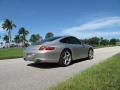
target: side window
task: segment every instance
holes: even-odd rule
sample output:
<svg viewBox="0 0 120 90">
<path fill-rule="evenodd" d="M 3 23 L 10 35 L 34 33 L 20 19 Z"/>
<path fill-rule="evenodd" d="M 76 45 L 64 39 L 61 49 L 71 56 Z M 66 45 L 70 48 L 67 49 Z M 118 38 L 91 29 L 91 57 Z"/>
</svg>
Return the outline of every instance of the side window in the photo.
<svg viewBox="0 0 120 90">
<path fill-rule="evenodd" d="M 60 42 L 65 43 L 69 43 L 69 42 L 68 38 L 63 38 L 65 39 L 60 40 Z"/>
<path fill-rule="evenodd" d="M 80 40 L 74 37 L 70 37 L 69 39 L 71 44 L 81 44 Z"/>
<path fill-rule="evenodd" d="M 63 43 L 74 44 L 81 44 L 80 40 L 76 39 L 78 38 L 72 37 L 69 37 L 65 38 L 59 41 Z"/>
</svg>

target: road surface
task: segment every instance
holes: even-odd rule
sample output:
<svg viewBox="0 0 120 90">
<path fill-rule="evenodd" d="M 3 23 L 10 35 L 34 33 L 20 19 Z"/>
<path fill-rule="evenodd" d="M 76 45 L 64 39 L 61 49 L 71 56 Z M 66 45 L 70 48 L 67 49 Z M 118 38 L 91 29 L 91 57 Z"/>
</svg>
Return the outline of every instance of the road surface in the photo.
<svg viewBox="0 0 120 90">
<path fill-rule="evenodd" d="M 0 90 L 45 90 L 49 87 L 68 78 L 75 74 L 84 70 L 91 66 L 100 62 L 106 59 L 119 52 L 120 52 L 120 47 L 116 46 L 116 47 L 103 48 L 97 49 L 95 51 L 95 55 L 94 59 L 90 60 L 79 60 L 75 62 L 71 65 L 67 67 L 60 67 L 56 64 L 35 64 L 31 62 L 26 62 L 21 58 L 17 59 L 1 60 L 0 61 Z"/>
</svg>

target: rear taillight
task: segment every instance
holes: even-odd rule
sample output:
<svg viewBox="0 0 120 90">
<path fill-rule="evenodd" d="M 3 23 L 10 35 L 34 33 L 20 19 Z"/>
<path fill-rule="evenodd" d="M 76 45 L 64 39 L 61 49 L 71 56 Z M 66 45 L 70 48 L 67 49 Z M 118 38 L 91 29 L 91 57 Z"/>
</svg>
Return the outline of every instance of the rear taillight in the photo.
<svg viewBox="0 0 120 90">
<path fill-rule="evenodd" d="M 39 49 L 40 51 L 45 50 L 54 50 L 55 48 L 56 47 L 45 46 L 41 46 Z"/>
</svg>

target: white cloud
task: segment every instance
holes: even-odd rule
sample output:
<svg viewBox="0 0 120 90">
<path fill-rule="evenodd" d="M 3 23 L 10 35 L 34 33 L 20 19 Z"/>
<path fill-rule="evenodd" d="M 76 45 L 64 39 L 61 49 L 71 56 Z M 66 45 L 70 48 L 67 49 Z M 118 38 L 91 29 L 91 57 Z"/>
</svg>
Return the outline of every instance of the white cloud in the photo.
<svg viewBox="0 0 120 90">
<path fill-rule="evenodd" d="M 1 21 L 0 24 L 0 32 L 3 31 L 2 26 L 3 21 Z"/>
<path fill-rule="evenodd" d="M 120 31 L 115 31 L 117 32 L 93 32 L 89 33 L 83 32 L 75 33 L 71 34 L 71 35 L 81 38 L 87 38 L 96 36 L 101 37 L 109 37 L 107 36 L 112 37 L 110 36 L 115 37 L 120 36 Z"/>
<path fill-rule="evenodd" d="M 116 32 L 110 32 L 105 33 L 101 32 L 94 32 L 95 30 L 104 28 L 109 27 L 111 27 L 113 25 L 120 24 L 120 17 L 105 17 L 107 18 L 103 18 L 96 20 L 91 21 L 83 24 L 79 26 L 76 26 L 64 29 L 63 32 L 63 34 L 72 35 L 81 37 L 79 36 L 81 35 L 85 37 L 87 36 L 87 37 L 91 35 L 93 36 L 96 35 L 97 37 L 97 35 L 101 36 L 108 35 L 113 35 L 113 33 L 115 34 L 119 34 L 120 36 L 120 33 Z M 89 33 L 84 33 L 88 31 L 92 32 L 88 34 Z"/>
</svg>

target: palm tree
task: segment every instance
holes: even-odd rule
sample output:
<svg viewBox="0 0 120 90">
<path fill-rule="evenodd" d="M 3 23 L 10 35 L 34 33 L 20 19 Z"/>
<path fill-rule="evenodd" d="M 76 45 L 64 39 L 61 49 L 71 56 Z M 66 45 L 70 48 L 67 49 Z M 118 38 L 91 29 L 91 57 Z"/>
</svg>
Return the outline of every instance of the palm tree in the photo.
<svg viewBox="0 0 120 90">
<path fill-rule="evenodd" d="M 19 35 L 16 35 L 14 39 L 14 40 L 17 45 L 22 41 Z"/>
<path fill-rule="evenodd" d="M 4 35 L 3 40 L 4 42 L 5 40 L 5 46 L 7 42 L 8 44 L 9 42 L 9 36 L 8 35 Z"/>
<path fill-rule="evenodd" d="M 11 40 L 11 30 L 15 27 L 17 26 L 13 23 L 13 22 L 8 19 L 5 19 L 5 20 L 2 25 L 2 28 L 8 32 L 9 44 L 10 46 Z"/>
<path fill-rule="evenodd" d="M 26 37 L 29 33 L 28 30 L 27 30 L 23 27 L 22 26 L 19 30 L 18 35 L 19 33 L 19 35 L 22 39 L 23 46 L 25 46 L 26 41 L 27 43 Z"/>
<path fill-rule="evenodd" d="M 2 38 L 0 35 L 0 40 Z"/>
<path fill-rule="evenodd" d="M 3 42 L 0 42 L 1 46 L 3 46 Z"/>
<path fill-rule="evenodd" d="M 1 35 L 0 38 L 1 40 Z"/>
<path fill-rule="evenodd" d="M 9 38 L 8 35 L 4 35 L 3 40 L 4 41 L 6 42 L 4 43 L 8 43 L 9 42 Z"/>
</svg>

